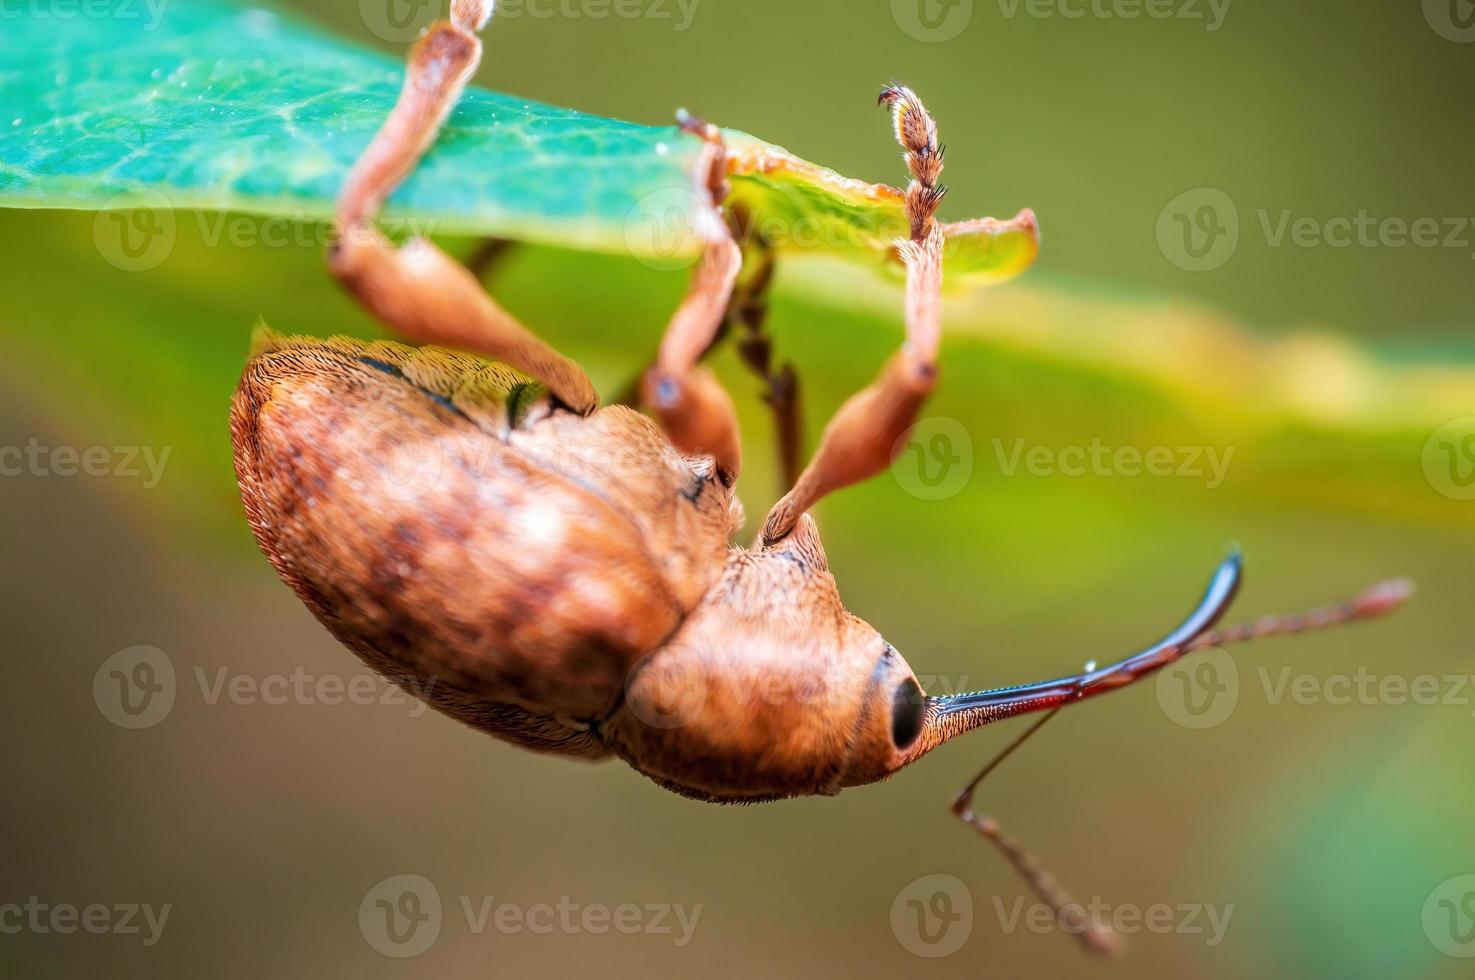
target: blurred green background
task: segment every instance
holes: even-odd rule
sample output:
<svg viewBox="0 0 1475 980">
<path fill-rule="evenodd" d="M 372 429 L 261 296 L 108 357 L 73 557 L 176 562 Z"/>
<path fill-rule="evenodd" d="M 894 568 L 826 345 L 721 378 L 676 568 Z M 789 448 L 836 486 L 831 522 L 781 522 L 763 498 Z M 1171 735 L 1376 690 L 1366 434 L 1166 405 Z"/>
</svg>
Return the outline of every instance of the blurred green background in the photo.
<svg viewBox="0 0 1475 980">
<path fill-rule="evenodd" d="M 91 214 L 1 211 L 0 445 L 169 449 L 163 478 L 5 476 L 0 603 L 13 679 L 2 692 L 6 902 L 172 904 L 163 938 L 0 931 L 0 967 L 8 976 L 645 975 L 1452 978 L 1470 975 L 1471 890 L 1470 773 L 1475 687 L 1444 680 L 1475 672 L 1468 613 L 1474 513 L 1458 448 L 1475 412 L 1473 228 L 1448 247 L 1273 243 L 1266 221 L 1350 218 L 1469 221 L 1475 45 L 1461 40 L 1468 3 L 1232 3 L 1215 31 L 1203 19 L 1099 16 L 1136 7 L 1068 3 L 1078 20 L 999 0 L 920 8 L 911 0 L 698 0 L 686 30 L 674 0 L 625 19 L 597 0 L 527 1 L 493 26 L 483 85 L 602 114 L 658 124 L 681 104 L 859 178 L 899 180 L 899 163 L 873 95 L 892 76 L 917 87 L 939 118 L 950 153 L 948 218 L 1035 208 L 1045 236 L 1040 264 L 1021 281 L 951 306 L 943 382 L 923 433 L 948 432 L 966 470 L 943 499 L 904 469 L 826 501 L 819 516 L 845 600 L 946 690 L 1039 680 L 1136 649 L 1177 621 L 1230 541 L 1249 557 L 1241 617 L 1320 604 L 1393 574 L 1419 581 L 1417 603 L 1387 623 L 1237 650 L 1207 719 L 1175 693 L 1204 678 L 1188 672 L 1071 709 L 986 785 L 980 799 L 1076 892 L 1123 909 L 1233 907 L 1221 943 L 1188 927 L 1133 937 L 1122 961 L 1086 961 L 1067 937 L 1008 923 L 1022 885 L 946 808 L 958 789 L 1018 728 L 980 731 L 886 784 L 827 799 L 742 808 L 706 807 L 666 794 L 618 764 L 590 767 L 526 755 L 405 705 L 211 703 L 199 679 L 363 673 L 278 581 L 247 533 L 231 479 L 226 409 L 255 322 L 294 332 L 377 332 L 329 282 L 314 244 L 236 248 L 184 218 L 168 261 L 146 273 L 120 271 L 98 251 Z M 651 351 L 685 281 L 621 258 L 524 248 L 495 272 L 498 297 L 615 391 Z M 845 395 L 864 384 L 900 338 L 898 291 L 812 262 L 783 272 L 771 322 L 782 354 L 802 368 L 811 436 Z M 694 936 L 473 932 L 460 898 L 506 903 L 701 905 Z M 382 957 L 360 933 L 359 905 L 382 880 L 408 872 L 434 881 L 445 909 L 439 939 L 416 959 Z M 1232 455 L 1222 484 L 1197 474 L 1071 476 L 1006 465 L 1018 442 L 1059 454 L 1070 447 L 1196 448 Z M 178 679 L 174 708 L 154 727 L 125 731 L 98 710 L 93 679 L 108 656 L 139 644 L 164 650 Z M 1223 191 L 1239 219 L 1238 247 L 1216 268 L 1194 273 L 1158 226 L 1170 202 L 1199 187 Z M 972 902 L 958 952 L 932 959 L 905 902 L 931 874 L 955 875 Z M 741 489 L 753 523 L 775 496 L 756 385 L 725 351 L 716 363 L 740 402 L 750 461 Z M 365 3 L 299 5 L 339 33 L 387 50 L 385 8 Z M 1392 683 L 1438 678 L 1437 704 L 1388 695 L 1330 703 L 1360 668 Z M 1279 695 L 1286 668 L 1312 695 Z M 1205 2 L 1161 7 L 1216 17 Z"/>
</svg>

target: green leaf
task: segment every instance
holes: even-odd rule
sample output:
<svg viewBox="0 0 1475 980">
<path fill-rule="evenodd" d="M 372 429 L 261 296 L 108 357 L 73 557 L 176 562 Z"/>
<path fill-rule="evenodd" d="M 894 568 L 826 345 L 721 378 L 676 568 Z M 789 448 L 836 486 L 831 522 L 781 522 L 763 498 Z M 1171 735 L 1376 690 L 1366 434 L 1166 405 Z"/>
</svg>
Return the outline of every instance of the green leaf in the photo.
<svg viewBox="0 0 1475 980">
<path fill-rule="evenodd" d="M 292 19 L 261 9 L 244 10 L 213 0 L 151 5 L 140 0 L 92 0 L 87 17 L 63 17 L 63 0 L 31 0 L 27 16 L 4 22 L 5 67 L 0 70 L 0 206 L 37 208 L 229 210 L 315 221 L 328 219 L 345 174 L 389 112 L 404 76 L 402 60 L 335 41 Z M 675 262 L 689 261 L 701 246 L 692 205 L 700 143 L 670 126 L 637 125 L 474 89 L 458 105 L 433 150 L 390 200 L 385 217 L 426 233 L 486 235 Z M 733 203 L 746 209 L 765 238 L 781 249 L 837 254 L 884 264 L 905 224 L 900 190 L 846 179 L 734 130 Z M 948 271 L 982 281 L 1008 278 L 1032 263 L 1039 242 L 1028 212 L 1011 222 L 952 225 Z"/>
<path fill-rule="evenodd" d="M 976 436 L 980 460 L 996 455 L 985 433 L 1027 431 L 1033 440 L 1073 446 L 1086 433 L 1116 445 L 1214 445 L 1238 450 L 1232 497 L 1242 505 L 1324 506 L 1329 499 L 1434 525 L 1469 525 L 1469 506 L 1439 480 L 1439 433 L 1475 405 L 1475 369 L 1466 363 L 1398 364 L 1330 335 L 1263 339 L 1206 312 L 1169 304 L 1088 297 L 1033 286 L 1000 291 L 984 303 L 958 296 L 946 308 L 945 382 L 928 412 L 963 422 Z M 148 204 L 319 220 L 328 216 L 344 173 L 393 102 L 403 73 L 397 59 L 351 49 L 271 13 L 239 11 L 209 0 L 169 5 L 156 25 L 142 2 L 115 5 L 116 18 L 45 18 L 46 0 L 31 0 L 31 18 L 4 21 L 0 92 L 0 204 L 90 210 Z M 120 215 L 11 214 L 0 252 L 16 289 L 0 291 L 0 331 L 15 357 L 0 370 L 53 416 L 55 430 L 77 440 L 174 448 L 169 478 L 144 498 L 186 534 L 215 530 L 242 536 L 224 426 L 225 400 L 244 359 L 250 327 L 261 317 L 284 333 L 367 333 L 375 329 L 330 281 L 313 235 L 260 248 L 265 234 L 232 235 L 242 215 L 179 216 L 142 276 L 107 244 Z M 680 200 L 693 191 L 697 146 L 670 127 L 640 127 L 477 91 L 454 114 L 449 132 L 394 199 L 390 214 L 436 221 L 435 231 L 491 234 L 658 260 L 691 252 Z M 496 293 L 532 327 L 585 364 L 604 393 L 620 389 L 654 348 L 684 284 L 631 262 L 540 247 L 518 257 Z M 847 179 L 740 133 L 731 133 L 734 208 L 780 248 L 886 264 L 902 218 L 900 191 Z M 804 369 L 810 445 L 832 408 L 868 380 L 899 338 L 901 301 L 893 287 L 859 271 L 817 261 L 781 281 L 771 322 L 783 355 Z M 989 525 L 988 535 L 1029 535 L 1028 527 L 1057 527 L 1051 508 L 1084 521 L 1078 492 L 1024 478 L 975 482 L 932 528 L 936 547 L 967 539 L 956 522 L 989 522 L 1003 505 L 1040 515 L 1039 523 Z M 1028 266 L 1038 245 L 1028 212 L 1010 221 L 950 225 L 949 267 L 997 280 Z M 1143 525 L 1188 481 L 1101 481 L 1090 507 L 1144 508 Z M 753 441 L 770 431 L 752 383 L 727 354 L 717 362 Z M 774 482 L 763 451 L 753 450 L 743 488 L 760 519 Z M 895 484 L 881 479 L 825 505 L 864 524 L 867 506 Z"/>
<path fill-rule="evenodd" d="M 903 195 L 898 189 L 851 179 L 793 156 L 784 150 L 740 134 L 731 134 L 733 191 L 729 200 L 750 213 L 756 235 L 777 247 L 812 254 L 836 254 L 846 258 L 876 257 L 897 277 L 904 270 L 892 243 L 908 234 Z M 986 218 L 946 225 L 946 270 L 949 280 L 976 283 L 1003 282 L 1030 267 L 1039 251 L 1039 235 L 1034 213 L 1026 209 L 1008 221 Z"/>
<path fill-rule="evenodd" d="M 1470 528 L 1475 513 L 1437 470 L 1442 445 L 1461 446 L 1466 433 L 1447 429 L 1475 406 L 1475 366 L 1466 361 L 1400 363 L 1331 336 L 1262 337 L 1212 311 L 1180 303 L 1074 293 L 1031 280 L 983 295 L 953 297 L 944 307 L 945 339 L 939 389 L 924 412 L 928 419 L 954 419 L 971 433 L 976 475 L 955 499 L 918 506 L 889 475 L 834 496 L 821 506 L 836 539 L 854 538 L 884 561 L 974 547 L 979 539 L 1024 561 L 1078 547 L 1088 528 L 1095 544 L 1158 535 L 1169 510 L 1214 550 L 1229 536 L 1244 536 L 1251 512 L 1341 513 L 1432 528 Z M 253 555 L 235 487 L 225 415 L 257 322 L 291 334 L 374 336 L 376 327 L 328 276 L 315 241 L 254 246 L 253 235 L 216 234 L 213 222 L 180 217 L 169 256 L 146 272 L 127 271 L 97 246 L 96 226 L 110 214 L 0 212 L 0 259 L 14 288 L 0 290 L 0 388 L 19 393 L 43 420 L 47 440 L 75 445 L 143 446 L 172 451 L 164 481 L 148 490 L 139 479 L 110 481 L 105 490 L 130 503 L 151 531 L 177 539 L 180 553 Z M 684 277 L 660 274 L 628 259 L 532 246 L 512 253 L 494 281 L 496 297 L 540 335 L 581 362 L 606 397 L 623 389 L 647 362 L 685 288 Z M 781 360 L 794 362 L 803 379 L 808 447 L 843 400 L 870 381 L 901 338 L 901 291 L 859 267 L 832 261 L 799 264 L 778 282 L 769 323 Z M 1033 446 L 1205 446 L 1234 452 L 1229 480 L 1205 504 L 1205 477 L 1071 478 L 1001 470 L 1021 437 Z M 769 420 L 755 380 L 726 344 L 713 365 L 738 404 L 747 451 L 740 491 L 754 522 L 777 497 Z M 1056 565 L 1030 594 L 1044 612 L 1058 593 L 1045 586 Z M 228 225 L 245 228 L 262 220 L 234 215 Z M 449 242 L 457 255 L 472 243 Z"/>
</svg>

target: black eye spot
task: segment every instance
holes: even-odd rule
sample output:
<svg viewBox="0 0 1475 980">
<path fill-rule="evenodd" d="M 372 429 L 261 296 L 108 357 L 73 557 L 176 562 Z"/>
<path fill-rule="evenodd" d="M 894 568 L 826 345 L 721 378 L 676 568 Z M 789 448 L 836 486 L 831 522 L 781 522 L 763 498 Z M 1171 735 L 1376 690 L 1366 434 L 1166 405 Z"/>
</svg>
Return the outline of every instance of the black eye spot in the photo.
<svg viewBox="0 0 1475 980">
<path fill-rule="evenodd" d="M 893 694 L 892 705 L 892 740 L 897 749 L 908 749 L 916 740 L 922 731 L 924 708 L 924 697 L 918 682 L 913 678 L 909 677 L 898 685 Z"/>
</svg>

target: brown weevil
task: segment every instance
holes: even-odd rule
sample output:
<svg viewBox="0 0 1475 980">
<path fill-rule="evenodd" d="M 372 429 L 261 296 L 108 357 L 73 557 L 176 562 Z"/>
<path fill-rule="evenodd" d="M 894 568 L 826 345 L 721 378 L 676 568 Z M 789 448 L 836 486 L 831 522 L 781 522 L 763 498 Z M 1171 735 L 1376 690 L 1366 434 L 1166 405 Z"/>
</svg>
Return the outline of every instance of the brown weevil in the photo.
<svg viewBox="0 0 1475 980">
<path fill-rule="evenodd" d="M 844 404 L 750 549 L 730 544 L 742 518 L 734 490 L 742 460 L 733 403 L 701 360 L 732 311 L 743 256 L 723 212 L 727 163 L 720 131 L 683 115 L 681 127 L 705 140 L 697 183 L 710 193 L 710 233 L 691 285 L 639 390 L 655 421 L 622 404 L 603 407 L 584 372 L 497 307 L 473 274 L 423 238 L 397 249 L 372 222 L 390 191 L 417 166 L 478 63 L 491 0 L 453 0 L 450 19 L 432 26 L 413 48 L 400 100 L 351 173 L 341 196 L 329 266 L 351 295 L 404 338 L 438 346 L 261 336 L 234 399 L 231 420 L 237 472 L 246 514 L 265 555 L 327 628 L 371 667 L 421 692 L 438 710 L 499 738 L 538 751 L 591 759 L 617 756 L 667 789 L 704 801 L 747 803 L 827 793 L 884 779 L 954 737 L 991 722 L 1062 706 L 1133 682 L 1197 649 L 1384 614 L 1408 596 L 1406 583 L 1388 583 L 1333 609 L 1216 631 L 1239 584 L 1239 556 L 1221 566 L 1196 612 L 1165 640 L 1132 658 L 1051 682 L 950 697 L 928 697 L 899 653 L 841 603 L 809 509 L 826 494 L 876 475 L 889 465 L 937 379 L 943 234 L 937 221 L 943 156 L 935 122 L 912 91 L 896 84 L 883 91 L 912 179 L 905 196 L 911 235 L 896 246 L 906 268 L 906 341 L 874 383 Z M 999 845 L 1040 897 L 1068 915 L 1068 901 L 1028 855 L 971 806 L 976 779 L 953 806 L 956 813 Z M 1109 949 L 1114 939 L 1100 928 L 1074 930 L 1094 949 Z"/>
</svg>

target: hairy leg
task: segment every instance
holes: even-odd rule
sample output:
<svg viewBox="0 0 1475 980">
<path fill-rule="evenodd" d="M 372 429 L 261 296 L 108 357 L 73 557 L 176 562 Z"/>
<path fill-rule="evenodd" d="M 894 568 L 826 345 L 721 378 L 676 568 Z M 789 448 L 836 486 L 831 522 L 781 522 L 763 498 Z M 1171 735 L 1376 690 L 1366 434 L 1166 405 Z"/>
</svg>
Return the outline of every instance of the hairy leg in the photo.
<svg viewBox="0 0 1475 980">
<path fill-rule="evenodd" d="M 706 140 L 703 162 L 708 184 L 710 214 L 694 216 L 694 225 L 707 229 L 709 235 L 686 296 L 666 331 L 654 365 L 644 375 L 642 398 L 655 414 L 675 446 L 684 454 L 713 456 L 721 479 L 730 487 L 741 470 L 740 437 L 733 402 L 709 368 L 699 365 L 724 324 L 742 262 L 742 254 L 718 208 L 726 196 L 725 149 L 718 128 L 683 113 L 680 119 L 682 129 Z"/>
<path fill-rule="evenodd" d="M 798 478 L 802 448 L 802 418 L 800 406 L 798 376 L 792 364 L 786 363 L 776 371 L 772 368 L 772 344 L 764 329 L 768 312 L 767 293 L 773 277 L 774 260 L 771 252 L 759 246 L 748 254 L 758 256 L 746 263 L 735 287 L 725 318 L 698 359 L 699 364 L 728 337 L 734 325 L 743 331 L 736 344 L 742 361 L 765 385 L 763 397 L 773 413 L 780 466 L 780 494 L 790 489 Z M 647 367 L 640 370 L 620 391 L 612 403 L 638 408 L 644 401 Z"/>
<path fill-rule="evenodd" d="M 772 414 L 779 460 L 781 492 L 791 490 L 799 478 L 802 448 L 802 420 L 798 374 L 790 362 L 775 370 L 773 365 L 772 342 L 765 329 L 769 309 L 767 299 L 774 275 L 774 257 L 771 250 L 760 245 L 755 247 L 751 270 L 740 282 L 728 319 L 743 331 L 737 342 L 739 353 L 745 365 L 764 382 L 765 389 L 763 397 Z"/>
<path fill-rule="evenodd" d="M 509 239 L 491 237 L 480 240 L 462 263 L 478 282 L 486 283 L 488 278 L 506 259 L 516 248 L 517 243 Z"/>
<path fill-rule="evenodd" d="M 804 512 L 829 493 L 877 475 L 890 465 L 935 384 L 940 325 L 940 293 L 942 277 L 943 228 L 933 219 L 946 190 L 937 183 L 943 168 L 943 150 L 938 142 L 936 125 L 916 95 L 902 86 L 893 86 L 883 91 L 880 102 L 892 109 L 897 136 L 904 149 L 912 180 L 906 197 L 911 237 L 897 244 L 907 269 L 906 310 L 906 341 L 872 385 L 846 401 L 829 424 L 812 459 L 789 493 L 769 513 L 761 536 L 765 547 L 786 538 Z"/>
<path fill-rule="evenodd" d="M 397 249 L 372 223 L 389 194 L 412 172 L 435 139 L 480 61 L 482 46 L 477 34 L 491 14 L 491 0 L 452 0 L 450 20 L 435 23 L 413 47 L 402 92 L 394 109 L 350 173 L 339 201 L 335 241 L 329 253 L 329 270 L 367 310 L 409 340 L 460 348 L 501 361 L 543 382 L 557 400 L 577 413 L 588 414 L 598 407 L 598 396 L 583 369 L 529 331 L 488 296 L 474 275 L 423 237 L 414 239 Z"/>
</svg>

